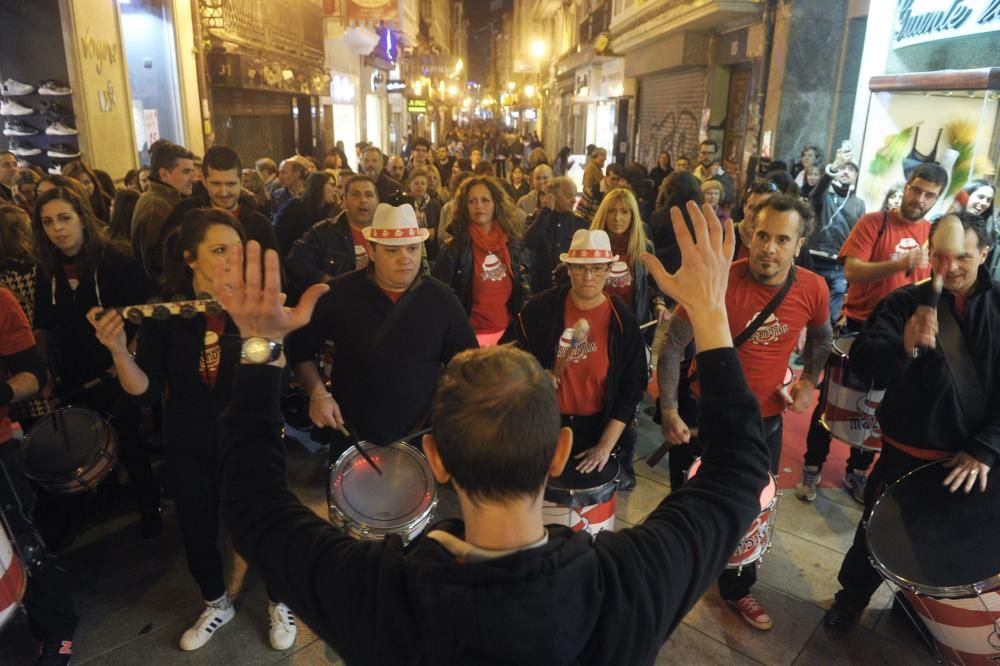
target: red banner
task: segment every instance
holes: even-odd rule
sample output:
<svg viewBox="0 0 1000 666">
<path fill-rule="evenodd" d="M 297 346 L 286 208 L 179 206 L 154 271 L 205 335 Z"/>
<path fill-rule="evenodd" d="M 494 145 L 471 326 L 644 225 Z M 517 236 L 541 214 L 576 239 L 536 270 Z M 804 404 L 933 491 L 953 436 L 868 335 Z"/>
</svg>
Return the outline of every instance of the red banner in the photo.
<svg viewBox="0 0 1000 666">
<path fill-rule="evenodd" d="M 384 21 L 388 25 L 397 27 L 400 25 L 399 0 L 344 0 L 344 25 L 360 25 L 375 26 Z"/>
</svg>

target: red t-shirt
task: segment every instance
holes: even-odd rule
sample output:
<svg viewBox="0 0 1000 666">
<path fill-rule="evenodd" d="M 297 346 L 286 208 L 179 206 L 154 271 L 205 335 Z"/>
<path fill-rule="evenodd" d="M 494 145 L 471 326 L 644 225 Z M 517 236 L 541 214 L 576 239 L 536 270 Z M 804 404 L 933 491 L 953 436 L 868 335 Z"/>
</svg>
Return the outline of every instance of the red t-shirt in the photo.
<svg viewBox="0 0 1000 666">
<path fill-rule="evenodd" d="M 882 224 L 883 214 L 879 212 L 870 213 L 862 217 L 857 223 L 841 249 L 837 260 L 844 262 L 848 256 L 867 262 L 884 262 L 899 258 L 902 254 L 925 245 L 929 239 L 930 224 L 926 219 L 913 223 L 905 222 L 894 209 L 888 213 L 885 232 L 878 238 Z M 864 321 L 884 297 L 899 287 L 930 277 L 930 268 L 913 270 L 908 276 L 905 271 L 899 271 L 881 280 L 865 283 L 849 283 L 842 312 L 852 319 Z"/>
<path fill-rule="evenodd" d="M 213 313 L 205 312 L 206 327 L 203 350 L 199 365 L 199 375 L 203 383 L 210 387 L 214 387 L 217 379 L 221 361 L 221 339 L 225 326 L 225 313 Z"/>
<path fill-rule="evenodd" d="M 599 413 L 602 409 L 609 366 L 608 334 L 612 307 L 607 297 L 599 307 L 588 310 L 582 310 L 576 307 L 571 296 L 567 296 L 564 311 L 565 327 L 572 328 L 579 319 L 586 319 L 590 325 L 588 338 L 569 351 L 569 359 L 562 374 L 557 394 L 561 414 L 584 416 Z M 566 351 L 560 348 L 557 358 L 565 355 Z"/>
<path fill-rule="evenodd" d="M 472 307 L 470 322 L 476 333 L 490 333 L 506 329 L 509 322 L 509 314 L 507 306 L 513 291 L 513 284 L 509 268 L 503 262 L 500 255 L 485 251 L 473 243 Z"/>
<path fill-rule="evenodd" d="M 633 267 L 627 263 L 622 261 L 616 261 L 612 265 L 606 281 L 604 292 L 615 295 L 622 299 L 632 310 L 635 310 L 635 279 Z"/>
<path fill-rule="evenodd" d="M 750 389 L 758 399 L 763 417 L 778 415 L 785 409 L 785 401 L 775 388 L 783 384 L 790 356 L 803 328 L 818 328 L 829 321 L 829 290 L 824 279 L 809 270 L 798 268 L 792 287 L 774 313 L 737 351 Z M 733 263 L 730 271 L 726 302 L 731 333 L 734 338 L 741 333 L 773 297 L 780 286 L 770 287 L 758 283 L 749 273 L 747 260 L 740 260 Z M 686 313 L 680 305 L 676 311 L 686 317 Z M 692 388 L 698 394 L 699 388 L 696 382 Z"/>
<path fill-rule="evenodd" d="M 380 287 L 380 289 L 386 297 L 388 297 L 392 302 L 394 304 L 398 303 L 398 302 L 405 292 L 403 291 L 393 291 L 384 289 Z"/>
<path fill-rule="evenodd" d="M 35 343 L 27 318 L 13 294 L 5 288 L 0 288 L 0 357 L 13 355 L 31 348 Z M 0 409 L 0 444 L 9 441 L 12 437 L 11 422 L 7 415 L 8 405 L 2 405 Z M 0 358 L 0 381 L 5 381 L 11 376 Z"/>
<path fill-rule="evenodd" d="M 351 230 L 352 237 L 354 244 L 356 263 L 356 268 L 363 268 L 368 265 L 371 253 L 371 246 L 369 242 L 364 236 L 361 230 L 356 229 L 349 225 Z"/>
</svg>

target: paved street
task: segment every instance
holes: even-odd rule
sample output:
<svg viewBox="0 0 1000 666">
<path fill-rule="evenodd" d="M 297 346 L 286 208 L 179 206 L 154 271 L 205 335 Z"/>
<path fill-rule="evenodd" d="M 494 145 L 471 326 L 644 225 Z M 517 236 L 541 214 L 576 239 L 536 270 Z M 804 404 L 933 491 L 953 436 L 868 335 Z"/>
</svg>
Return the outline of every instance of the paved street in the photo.
<svg viewBox="0 0 1000 666">
<path fill-rule="evenodd" d="M 169 508 L 162 537 L 143 543 L 130 516 L 116 517 L 88 531 L 64 557 L 77 579 L 77 602 L 82 621 L 77 634 L 75 664 L 178 664 L 303 665 L 344 663 L 302 623 L 294 648 L 278 654 L 267 643 L 266 597 L 261 583 L 239 558 L 229 556 L 230 592 L 239 592 L 237 617 L 201 650 L 185 654 L 176 646 L 180 635 L 200 612 L 201 602 L 186 568 L 176 525 Z M 715 588 L 706 593 L 661 651 L 657 664 L 933 664 L 935 659 L 916 640 L 908 627 L 886 609 L 890 597 L 884 586 L 858 629 L 846 638 L 830 634 L 820 623 L 837 587 L 836 574 L 860 515 L 860 507 L 840 489 L 823 489 L 815 504 L 804 504 L 786 490 L 779 500 L 774 546 L 765 558 L 755 592 L 775 620 L 771 632 L 753 631 L 722 602 Z M 670 490 L 665 460 L 653 469 L 639 462 L 637 489 L 618 496 L 617 529 L 640 522 Z M 325 516 L 324 453 L 312 453 L 294 440 L 289 447 L 291 484 L 302 500 Z M 35 650 L 22 616 L 0 633 L 0 664 L 30 664 Z M 638 452 L 645 459 L 659 444 L 657 428 L 644 419 Z M 453 494 L 444 490 L 439 515 L 458 513 Z"/>
</svg>

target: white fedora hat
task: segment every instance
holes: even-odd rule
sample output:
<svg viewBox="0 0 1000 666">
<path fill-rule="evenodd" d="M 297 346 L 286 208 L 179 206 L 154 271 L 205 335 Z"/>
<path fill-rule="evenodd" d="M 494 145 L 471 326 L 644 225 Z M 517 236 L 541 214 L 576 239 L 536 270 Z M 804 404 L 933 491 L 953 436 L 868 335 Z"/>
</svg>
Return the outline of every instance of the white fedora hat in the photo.
<svg viewBox="0 0 1000 666">
<path fill-rule="evenodd" d="M 594 230 L 580 229 L 575 232 L 571 242 L 571 246 L 568 252 L 560 254 L 560 261 L 573 264 L 585 264 L 608 263 L 617 261 L 619 256 L 613 254 L 608 234 L 603 230 Z"/>
<path fill-rule="evenodd" d="M 396 246 L 413 244 L 426 241 L 429 236 L 429 230 L 419 227 L 413 207 L 409 204 L 404 204 L 398 207 L 387 204 L 379 204 L 376 208 L 372 225 L 363 229 L 364 238 L 371 243 Z"/>
</svg>

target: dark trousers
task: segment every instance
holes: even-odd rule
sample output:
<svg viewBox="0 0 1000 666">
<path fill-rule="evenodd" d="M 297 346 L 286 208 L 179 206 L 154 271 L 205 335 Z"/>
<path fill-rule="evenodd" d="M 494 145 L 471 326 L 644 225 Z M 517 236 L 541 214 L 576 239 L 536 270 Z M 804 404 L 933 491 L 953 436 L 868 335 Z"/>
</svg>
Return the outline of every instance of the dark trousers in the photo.
<svg viewBox="0 0 1000 666">
<path fill-rule="evenodd" d="M 818 403 L 812 415 L 806 441 L 807 446 L 804 458 L 804 464 L 808 466 L 814 466 L 821 470 L 828 456 L 833 435 L 819 422 L 825 410 L 828 390 L 829 372 L 829 366 L 820 387 L 820 394 Z M 875 452 L 851 446 L 846 467 L 848 473 L 854 470 L 865 471 L 869 469 L 875 457 Z M 861 329 L 863 323 L 849 318 L 840 333 L 858 333 Z"/>
<path fill-rule="evenodd" d="M 720 595 L 724 600 L 735 601 L 747 595 L 757 579 L 756 563 L 752 563 L 740 569 L 725 569 L 718 579 Z M 672 488 L 678 488 L 683 484 L 688 469 L 693 461 L 702 454 L 702 445 L 695 436 L 689 445 L 672 446 L 669 453 L 669 465 Z M 771 456 L 770 470 L 772 474 L 777 478 L 779 469 L 782 444 L 783 426 L 781 414 L 762 419 L 765 439 Z"/>
<path fill-rule="evenodd" d="M 72 598 L 72 580 L 69 572 L 62 568 L 55 557 L 49 553 L 33 519 L 34 495 L 21 466 L 17 442 L 12 440 L 0 444 L 0 508 L 6 525 L 12 533 L 8 534 L 19 557 L 23 557 L 30 574 L 23 601 L 28 616 L 30 632 L 40 641 L 71 641 L 78 621 Z"/>
<path fill-rule="evenodd" d="M 888 444 L 886 444 L 870 475 L 865 491 L 864 511 L 851 547 L 845 557 L 838 575 L 838 580 L 842 588 L 835 596 L 837 603 L 861 610 L 867 606 L 871 597 L 883 581 L 882 577 L 872 565 L 868 556 L 865 526 L 876 500 L 880 497 L 887 487 L 912 470 L 929 462 L 913 457 Z"/>
</svg>

